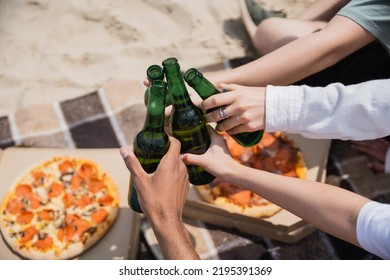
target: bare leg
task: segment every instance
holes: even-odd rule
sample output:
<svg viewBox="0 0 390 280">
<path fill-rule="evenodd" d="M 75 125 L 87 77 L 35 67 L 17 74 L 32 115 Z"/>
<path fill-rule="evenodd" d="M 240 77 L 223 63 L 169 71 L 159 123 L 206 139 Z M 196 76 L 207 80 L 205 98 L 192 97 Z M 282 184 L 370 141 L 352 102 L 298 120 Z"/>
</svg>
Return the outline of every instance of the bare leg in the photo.
<svg viewBox="0 0 390 280">
<path fill-rule="evenodd" d="M 323 28 L 327 23 L 337 12 L 341 8 L 351 0 L 318 0 L 309 5 L 303 12 L 294 18 L 285 18 L 271 17 L 263 20 L 257 27 L 256 31 L 252 37 L 253 43 L 260 55 L 264 55 L 292 41 L 310 34 Z"/>
<path fill-rule="evenodd" d="M 269 18 L 262 21 L 257 28 L 254 38 L 254 44 L 257 50 L 260 55 L 264 55 L 269 53 L 282 46 L 292 41 L 310 34 L 323 28 L 328 22 L 316 21 L 308 21 L 296 19 L 280 18 Z"/>
</svg>

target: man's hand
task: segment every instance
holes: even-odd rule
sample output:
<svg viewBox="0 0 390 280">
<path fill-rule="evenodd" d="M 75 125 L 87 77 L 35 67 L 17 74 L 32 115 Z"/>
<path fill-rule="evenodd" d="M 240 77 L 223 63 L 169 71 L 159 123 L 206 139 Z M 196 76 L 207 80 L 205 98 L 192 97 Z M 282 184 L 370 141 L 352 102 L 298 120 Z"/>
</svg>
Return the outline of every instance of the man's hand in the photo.
<svg viewBox="0 0 390 280">
<path fill-rule="evenodd" d="M 167 153 L 162 159 L 156 171 L 151 174 L 146 173 L 132 150 L 128 147 L 121 147 L 120 152 L 133 178 L 140 205 L 153 230 L 158 241 L 162 252 L 166 259 L 200 259 L 191 243 L 189 235 L 182 221 L 182 213 L 189 189 L 189 183 L 187 169 L 180 156 L 180 142 L 171 136 L 170 139 L 170 147 Z"/>
<path fill-rule="evenodd" d="M 165 219 L 170 218 L 181 219 L 182 210 L 184 206 L 189 188 L 188 173 L 185 165 L 180 158 L 180 142 L 174 138 L 170 136 L 170 147 L 167 153 L 162 159 L 156 171 L 151 174 L 146 173 L 135 155 L 131 149 L 127 147 L 121 148 L 120 152 L 124 160 L 127 167 L 132 175 L 138 195 L 140 205 L 144 213 L 151 221 L 156 223 L 161 222 Z"/>
</svg>

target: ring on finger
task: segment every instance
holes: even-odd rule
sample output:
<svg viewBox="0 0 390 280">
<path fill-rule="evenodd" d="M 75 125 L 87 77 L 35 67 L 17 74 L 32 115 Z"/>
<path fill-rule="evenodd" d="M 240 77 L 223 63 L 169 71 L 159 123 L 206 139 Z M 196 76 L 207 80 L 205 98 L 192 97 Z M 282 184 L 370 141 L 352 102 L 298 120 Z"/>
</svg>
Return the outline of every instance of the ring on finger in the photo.
<svg viewBox="0 0 390 280">
<path fill-rule="evenodd" d="M 223 120 L 229 117 L 227 112 L 226 111 L 226 106 L 221 106 L 219 109 L 219 114 L 222 120 Z"/>
</svg>

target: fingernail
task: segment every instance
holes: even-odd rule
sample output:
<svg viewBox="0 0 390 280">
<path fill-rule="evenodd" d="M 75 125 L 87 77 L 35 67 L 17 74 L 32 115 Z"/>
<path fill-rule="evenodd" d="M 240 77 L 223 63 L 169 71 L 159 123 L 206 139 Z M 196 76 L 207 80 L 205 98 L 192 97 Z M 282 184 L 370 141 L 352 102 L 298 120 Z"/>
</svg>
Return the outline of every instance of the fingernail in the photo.
<svg viewBox="0 0 390 280">
<path fill-rule="evenodd" d="M 126 158 L 129 154 L 128 148 L 126 147 L 121 147 L 119 151 L 122 157 L 122 158 Z"/>
</svg>

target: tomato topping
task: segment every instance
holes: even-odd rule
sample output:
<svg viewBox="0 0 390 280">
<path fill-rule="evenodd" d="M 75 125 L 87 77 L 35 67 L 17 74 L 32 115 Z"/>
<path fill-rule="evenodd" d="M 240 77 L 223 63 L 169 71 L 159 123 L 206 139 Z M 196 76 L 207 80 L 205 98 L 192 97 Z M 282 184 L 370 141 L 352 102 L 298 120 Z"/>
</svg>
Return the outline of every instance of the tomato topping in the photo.
<svg viewBox="0 0 390 280">
<path fill-rule="evenodd" d="M 96 193 L 103 189 L 104 187 L 104 182 L 101 180 L 94 178 L 95 179 L 91 179 L 91 181 L 89 183 L 89 189 L 92 193 Z"/>
<path fill-rule="evenodd" d="M 73 164 L 69 161 L 66 161 L 62 162 L 59 166 L 59 170 L 60 170 L 62 174 L 69 172 L 72 172 L 73 170 Z"/>
<path fill-rule="evenodd" d="M 42 210 L 44 211 L 40 211 L 38 214 L 39 219 L 41 220 L 50 221 L 51 219 L 51 215 L 52 211 L 50 210 Z"/>
<path fill-rule="evenodd" d="M 73 203 L 74 198 L 73 197 L 71 193 L 66 192 L 63 198 L 63 202 L 65 205 L 65 207 L 70 207 Z"/>
<path fill-rule="evenodd" d="M 33 239 L 34 235 L 38 233 L 38 230 L 33 226 L 29 226 L 31 227 L 26 228 L 23 233 L 23 235 L 20 241 L 23 243 L 25 243 Z"/>
<path fill-rule="evenodd" d="M 23 212 L 19 215 L 17 217 L 17 222 L 20 224 L 26 224 L 30 223 L 34 216 L 33 212 L 25 211 Z"/>
<path fill-rule="evenodd" d="M 42 182 L 43 180 L 46 176 L 47 175 L 43 172 L 41 171 L 37 171 L 33 173 L 32 176 L 33 177 L 35 182 Z"/>
<path fill-rule="evenodd" d="M 52 183 L 50 187 L 49 193 L 48 194 L 50 198 L 57 197 L 61 195 L 64 191 L 65 189 L 64 185 L 57 183 Z"/>
<path fill-rule="evenodd" d="M 231 195 L 230 196 L 229 198 L 235 203 L 239 204 L 240 205 L 249 205 L 251 201 L 252 195 L 251 191 L 247 190 L 243 190 L 243 191 L 238 192 Z"/>
<path fill-rule="evenodd" d="M 42 250 L 46 250 L 50 249 L 53 243 L 53 241 L 51 237 L 49 236 L 44 237 L 46 238 L 40 239 L 33 244 L 33 246 L 37 248 Z"/>
<path fill-rule="evenodd" d="M 78 216 L 73 214 L 69 214 L 71 215 L 67 215 L 65 220 L 66 220 L 67 225 L 70 225 L 74 227 L 75 233 L 75 234 L 80 235 L 82 235 L 91 225 Z"/>
<path fill-rule="evenodd" d="M 90 178 L 93 173 L 93 166 L 89 164 L 85 163 L 83 164 L 82 164 L 80 168 L 77 173 L 78 173 L 79 176 L 85 179 L 86 179 Z"/>
<path fill-rule="evenodd" d="M 72 190 L 75 190 L 81 187 L 84 180 L 82 177 L 75 175 L 77 176 L 73 176 L 71 180 L 71 186 Z"/>
<path fill-rule="evenodd" d="M 275 160 L 273 158 L 267 157 L 265 158 L 263 158 L 262 162 L 264 166 L 264 169 L 267 171 L 271 172 L 276 173 L 278 170 L 275 164 Z"/>
<path fill-rule="evenodd" d="M 100 209 L 92 214 L 91 217 L 92 220 L 97 224 L 98 224 L 104 221 L 107 217 L 108 216 L 108 212 L 104 209 L 100 208 L 102 209 Z"/>
<path fill-rule="evenodd" d="M 100 198 L 99 197 L 98 203 L 99 201 L 99 204 L 106 206 L 106 205 L 110 205 L 112 203 L 113 199 L 113 197 L 111 195 L 107 194 L 105 194 L 105 195 Z"/>
<path fill-rule="evenodd" d="M 89 227 L 90 228 L 91 225 L 87 222 L 81 219 L 80 219 L 77 224 L 76 229 L 76 234 L 80 236 L 86 231 L 87 231 Z"/>
<path fill-rule="evenodd" d="M 30 202 L 31 208 L 34 209 L 38 208 L 41 204 L 41 198 L 37 195 L 33 193 L 30 193 L 28 196 L 28 198 Z"/>
<path fill-rule="evenodd" d="M 7 204 L 7 210 L 12 214 L 17 214 L 22 212 L 24 207 L 23 205 L 18 199 L 14 198 L 14 199 L 9 200 Z"/>
<path fill-rule="evenodd" d="M 32 187 L 29 185 L 25 184 L 22 184 L 17 186 L 15 192 L 16 196 L 21 197 L 27 197 L 32 191 Z"/>
<path fill-rule="evenodd" d="M 83 195 L 80 199 L 75 202 L 75 206 L 76 205 L 81 208 L 83 208 L 88 205 L 91 204 L 91 200 L 89 196 L 87 195 Z"/>
<path fill-rule="evenodd" d="M 57 236 L 60 241 L 63 241 L 65 237 L 66 242 L 72 239 L 76 232 L 75 228 L 76 227 L 71 224 L 66 224 L 65 227 L 60 228 L 57 233 Z"/>
</svg>

